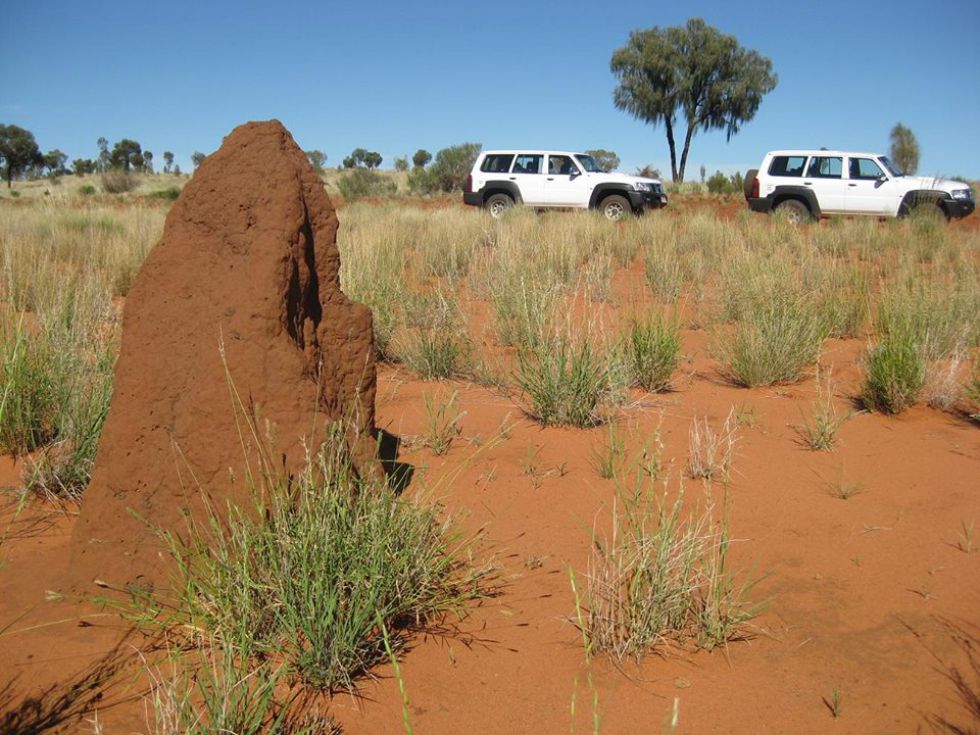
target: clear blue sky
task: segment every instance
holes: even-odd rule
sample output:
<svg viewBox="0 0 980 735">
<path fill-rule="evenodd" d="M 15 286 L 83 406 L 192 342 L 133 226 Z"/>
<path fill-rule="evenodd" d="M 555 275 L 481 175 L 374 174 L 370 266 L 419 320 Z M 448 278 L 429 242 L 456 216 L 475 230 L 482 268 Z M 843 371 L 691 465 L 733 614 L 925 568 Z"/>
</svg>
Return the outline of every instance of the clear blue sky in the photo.
<svg viewBox="0 0 980 735">
<path fill-rule="evenodd" d="M 561 2 L 494 0 L 331 2 L 174 1 L 157 3 L 59 0 L 24 2 L 0 2 L 0 122 L 31 129 L 43 151 L 59 148 L 72 157 L 95 158 L 97 138 L 133 138 L 154 152 L 158 169 L 165 149 L 188 171 L 192 151 L 212 152 L 233 127 L 247 120 L 279 118 L 305 149 L 321 148 L 334 166 L 356 146 L 379 151 L 389 168 L 395 156 L 471 141 L 490 147 L 608 148 L 620 154 L 624 171 L 649 162 L 669 173 L 666 135 L 614 108 L 609 58 L 634 29 L 681 24 L 696 15 L 772 59 L 780 84 L 765 98 L 755 119 L 727 144 L 723 133 L 698 134 L 692 147 L 687 178 L 696 178 L 699 165 L 736 171 L 757 165 L 766 149 L 803 146 L 886 151 L 890 127 L 899 120 L 913 129 L 921 145 L 921 173 L 980 177 L 980 0 L 913 1 L 731 2 Z"/>
</svg>

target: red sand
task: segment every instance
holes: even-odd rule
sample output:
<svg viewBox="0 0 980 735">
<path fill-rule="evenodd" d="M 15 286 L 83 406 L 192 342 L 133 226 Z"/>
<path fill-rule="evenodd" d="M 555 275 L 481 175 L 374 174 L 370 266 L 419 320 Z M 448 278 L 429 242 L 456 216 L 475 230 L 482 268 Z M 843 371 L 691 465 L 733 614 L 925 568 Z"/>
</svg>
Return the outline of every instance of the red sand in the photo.
<svg viewBox="0 0 980 735">
<path fill-rule="evenodd" d="M 707 416 L 717 427 L 734 405 L 743 417 L 731 484 L 732 565 L 762 576 L 751 597 L 768 604 L 751 625 L 752 638 L 709 653 L 677 651 L 618 668 L 599 658 L 592 664 L 601 733 L 671 732 L 669 721 L 676 707 L 678 733 L 929 733 L 936 718 L 944 718 L 969 732 L 978 730 L 980 711 L 967 709 L 954 672 L 962 673 L 965 691 L 980 694 L 980 551 L 965 552 L 963 526 L 980 522 L 980 430 L 959 416 L 919 406 L 895 418 L 859 412 L 844 424 L 833 452 L 813 452 L 800 445 L 796 428 L 817 394 L 813 378 L 788 386 L 748 390 L 731 387 L 720 378 L 701 331 L 684 332 L 684 351 L 691 359 L 677 376 L 675 393 L 635 396 L 617 418 L 633 453 L 661 422 L 665 457 L 678 472 L 686 461 L 691 418 Z M 607 528 L 614 483 L 600 478 L 591 462 L 592 448 L 604 440 L 606 430 L 543 429 L 523 416 L 514 397 L 466 383 L 423 383 L 402 370 L 384 366 L 378 373 L 377 425 L 407 439 L 426 431 L 422 395 L 444 396 L 457 389 L 464 432 L 444 458 L 417 447 L 400 457 L 418 469 L 409 494 L 429 488 L 468 530 L 484 529 L 480 550 L 502 564 L 503 594 L 472 611 L 457 637 L 420 639 L 400 664 L 415 733 L 592 733 L 593 707 L 568 570 L 585 571 L 592 527 Z M 30 531 L 23 516 L 15 527 L 29 529 L 0 548 L 0 630 L 0 711 L 15 711 L 27 695 L 56 681 L 61 687 L 106 652 L 124 630 L 117 619 L 43 597 L 64 571 L 72 518 L 56 517 L 53 526 Z M 376 682 L 364 682 L 359 699 L 337 695 L 329 708 L 349 735 L 402 732 L 401 699 L 390 667 L 381 667 Z M 97 706 L 106 733 L 149 732 L 139 697 L 148 682 L 138 663 L 108 695 L 131 701 Z M 827 342 L 821 363 L 833 366 L 839 409 L 848 410 L 858 389 L 861 340 Z M 861 492 L 843 501 L 826 488 L 841 481 L 859 484 Z M 62 732 L 91 732 L 90 713 L 66 720 Z M 514 425 L 507 439 L 491 447 L 505 421 Z M 835 689 L 841 694 L 839 718 L 827 706 Z M 698 496 L 699 483 L 688 481 L 689 497 Z M 0 518 L 0 529 L 6 529 L 9 509 Z"/>
</svg>

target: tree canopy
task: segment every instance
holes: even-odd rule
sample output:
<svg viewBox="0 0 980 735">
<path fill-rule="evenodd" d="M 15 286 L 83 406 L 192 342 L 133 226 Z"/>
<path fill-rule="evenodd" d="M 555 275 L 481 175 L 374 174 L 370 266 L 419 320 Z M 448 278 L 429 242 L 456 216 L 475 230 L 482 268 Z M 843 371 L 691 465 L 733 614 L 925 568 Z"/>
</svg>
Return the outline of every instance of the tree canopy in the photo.
<svg viewBox="0 0 980 735">
<path fill-rule="evenodd" d="M 763 96 L 775 88 L 778 78 L 772 71 L 771 61 L 757 52 L 741 47 L 734 36 L 724 34 L 698 18 L 692 18 L 683 26 L 632 31 L 627 45 L 613 52 L 610 65 L 619 83 L 612 94 L 616 107 L 651 125 L 664 124 L 670 153 L 672 177 L 675 182 L 683 181 L 691 141 L 698 130 L 724 129 L 728 139 L 756 114 Z M 678 113 L 683 113 L 687 124 L 679 166 L 677 161 L 675 135 Z"/>
<path fill-rule="evenodd" d="M 919 145 L 911 129 L 898 122 L 890 131 L 890 157 L 905 173 L 916 174 L 919 163 Z"/>
<path fill-rule="evenodd" d="M 109 157 L 109 163 L 112 168 L 120 168 L 126 171 L 133 169 L 138 170 L 142 170 L 144 163 L 143 152 L 141 146 L 137 141 L 129 139 L 123 139 L 115 143 Z"/>
<path fill-rule="evenodd" d="M 616 153 L 603 149 L 591 149 L 584 152 L 592 157 L 604 172 L 611 172 L 616 170 L 620 164 L 620 159 Z"/>
<path fill-rule="evenodd" d="M 29 131 L 14 125 L 6 125 L 0 124 L 0 160 L 3 176 L 7 182 L 9 189 L 13 178 L 18 177 L 31 167 L 43 165 L 44 160 L 33 134 Z"/>
</svg>

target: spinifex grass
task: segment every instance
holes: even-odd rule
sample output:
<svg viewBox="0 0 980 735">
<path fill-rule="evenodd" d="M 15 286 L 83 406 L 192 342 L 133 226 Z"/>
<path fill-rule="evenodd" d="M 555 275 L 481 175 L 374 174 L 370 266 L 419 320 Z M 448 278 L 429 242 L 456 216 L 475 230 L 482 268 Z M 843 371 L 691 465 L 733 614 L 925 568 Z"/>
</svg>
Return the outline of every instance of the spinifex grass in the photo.
<svg viewBox="0 0 980 735">
<path fill-rule="evenodd" d="M 645 318 L 635 319 L 630 326 L 623 340 L 622 347 L 626 363 L 629 367 L 633 384 L 651 392 L 661 391 L 669 386 L 672 373 L 677 367 L 681 343 L 677 320 L 668 320 L 659 315 L 650 315 Z"/>
<path fill-rule="evenodd" d="M 743 304 L 738 323 L 732 332 L 721 337 L 721 352 L 727 363 L 726 370 L 732 381 L 739 385 L 750 387 L 792 382 L 800 379 L 804 367 L 815 360 L 827 331 L 827 327 L 809 299 L 773 291 L 759 300 Z"/>
<path fill-rule="evenodd" d="M 383 620 L 390 646 L 398 651 L 413 630 L 422 629 L 449 613 L 460 612 L 464 603 L 481 595 L 488 571 L 466 566 L 467 543 L 438 518 L 438 508 L 398 496 L 382 482 L 357 476 L 349 462 L 340 430 L 336 430 L 298 476 L 288 477 L 263 458 L 261 477 L 248 474 L 253 494 L 253 508 L 228 507 L 221 517 L 211 508 L 205 524 L 191 522 L 186 533 L 165 533 L 177 571 L 173 581 L 174 601 L 146 598 L 133 601 L 145 624 L 172 629 L 202 631 L 215 637 L 226 650 L 279 655 L 306 685 L 323 689 L 353 688 L 355 679 L 389 657 L 377 620 Z"/>
<path fill-rule="evenodd" d="M 920 344 L 909 334 L 891 334 L 869 348 L 865 356 L 865 377 L 861 395 L 862 402 L 867 409 L 894 414 L 900 413 L 916 403 L 925 386 L 927 374 L 926 363 Z"/>
<path fill-rule="evenodd" d="M 558 335 L 548 342 L 519 352 L 515 381 L 529 401 L 528 412 L 544 425 L 591 426 L 599 422 L 598 411 L 607 383 L 606 371 L 598 354 L 588 338 Z"/>
<path fill-rule="evenodd" d="M 590 651 L 607 653 L 617 659 L 641 656 L 671 642 L 694 641 L 698 646 L 709 649 L 744 635 L 743 625 L 759 611 L 746 598 L 752 584 L 737 582 L 737 575 L 728 569 L 729 534 L 726 511 L 716 520 L 710 496 L 703 507 L 688 509 L 682 485 L 671 500 L 665 483 L 661 492 L 652 481 L 642 481 L 638 472 L 636 485 L 630 491 L 620 487 L 613 509 L 611 536 L 593 538 L 592 554 L 577 614 Z"/>
<path fill-rule="evenodd" d="M 459 411 L 456 403 L 457 397 L 457 392 L 453 391 L 448 400 L 436 402 L 427 394 L 423 395 L 426 414 L 426 433 L 424 437 L 424 442 L 435 455 L 444 455 L 461 432 L 460 422 L 465 414 Z"/>
</svg>

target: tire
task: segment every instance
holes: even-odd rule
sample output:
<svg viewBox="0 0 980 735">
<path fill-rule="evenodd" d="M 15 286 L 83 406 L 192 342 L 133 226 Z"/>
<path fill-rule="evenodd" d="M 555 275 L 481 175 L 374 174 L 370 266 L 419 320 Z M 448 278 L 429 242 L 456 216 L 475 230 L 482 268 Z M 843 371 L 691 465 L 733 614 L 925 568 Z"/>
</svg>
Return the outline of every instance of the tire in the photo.
<svg viewBox="0 0 980 735">
<path fill-rule="evenodd" d="M 599 208 L 607 220 L 617 221 L 622 219 L 633 211 L 628 199 L 620 195 L 609 195 L 602 200 L 599 206 Z"/>
<path fill-rule="evenodd" d="M 915 221 L 942 222 L 948 222 L 949 218 L 941 203 L 937 201 L 922 201 L 915 205 L 909 213 L 909 218 Z"/>
<path fill-rule="evenodd" d="M 484 207 L 492 218 L 500 218 L 506 210 L 514 206 L 514 201 L 509 195 L 501 193 L 497 193 L 490 196 L 484 203 Z"/>
<path fill-rule="evenodd" d="M 794 199 L 787 199 L 778 204 L 774 210 L 774 214 L 784 221 L 796 225 L 802 224 L 810 221 L 812 217 L 808 207 L 801 201 Z"/>
<path fill-rule="evenodd" d="M 758 173 L 758 169 L 751 169 L 747 171 L 743 180 L 743 193 L 745 198 L 749 199 L 752 194 L 753 183 Z"/>
</svg>

